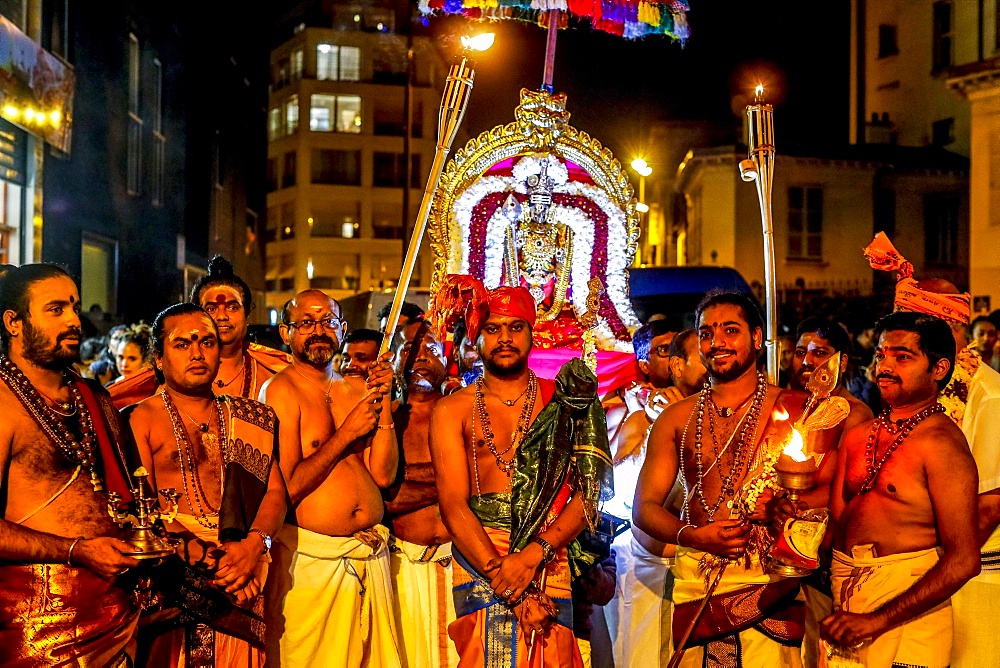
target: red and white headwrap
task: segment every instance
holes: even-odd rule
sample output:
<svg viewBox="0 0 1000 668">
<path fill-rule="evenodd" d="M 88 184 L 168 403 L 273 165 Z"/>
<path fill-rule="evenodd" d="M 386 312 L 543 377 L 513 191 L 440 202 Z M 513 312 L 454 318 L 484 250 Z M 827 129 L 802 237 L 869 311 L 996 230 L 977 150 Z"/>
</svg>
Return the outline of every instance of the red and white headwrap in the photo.
<svg viewBox="0 0 1000 668">
<path fill-rule="evenodd" d="M 456 274 L 448 274 L 432 298 L 428 313 L 428 317 L 434 325 L 436 335 L 442 341 L 460 317 L 465 319 L 469 340 L 475 342 L 481 328 L 491 314 L 522 318 L 534 327 L 536 316 L 536 306 L 532 295 L 526 288 L 502 286 L 490 291 L 486 289 L 480 280 L 468 275 Z"/>
<path fill-rule="evenodd" d="M 865 256 L 873 269 L 888 271 L 896 271 L 898 275 L 894 301 L 895 309 L 922 313 L 960 324 L 968 324 L 971 316 L 971 297 L 970 293 L 945 294 L 922 289 L 917 281 L 912 277 L 913 265 L 902 257 L 883 232 L 879 232 L 864 251 Z"/>
</svg>

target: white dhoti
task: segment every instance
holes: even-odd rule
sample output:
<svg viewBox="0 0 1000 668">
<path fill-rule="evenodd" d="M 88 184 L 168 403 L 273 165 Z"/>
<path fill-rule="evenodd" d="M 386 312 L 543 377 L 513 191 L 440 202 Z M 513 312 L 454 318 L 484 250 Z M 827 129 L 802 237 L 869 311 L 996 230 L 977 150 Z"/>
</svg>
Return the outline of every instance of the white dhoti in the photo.
<svg viewBox="0 0 1000 668">
<path fill-rule="evenodd" d="M 616 668 L 647 668 L 667 665 L 672 654 L 671 624 L 673 607 L 671 597 L 673 578 L 670 569 L 674 562 L 673 558 L 664 558 L 651 553 L 628 532 L 614 546 L 617 570 L 615 595 L 604 608 Z"/>
<path fill-rule="evenodd" d="M 831 567 L 832 585 L 835 608 L 854 613 L 865 613 L 876 609 L 905 592 L 938 562 L 939 556 L 936 549 L 874 557 L 871 544 L 853 547 L 851 556 L 835 550 Z M 950 665 L 952 642 L 952 610 L 950 600 L 895 628 L 891 629 L 860 650 L 860 659 L 867 668 L 887 668 L 898 664 L 931 668 L 943 668 Z M 821 651 L 821 666 L 825 657 Z"/>
<path fill-rule="evenodd" d="M 954 642 L 951 658 L 952 668 L 977 668 L 1000 664 L 1000 636 L 997 632 L 996 614 L 1000 607 L 1000 551 L 990 551 L 981 554 L 982 572 L 967 582 L 952 598 L 954 625 Z"/>
<path fill-rule="evenodd" d="M 267 650 L 268 665 L 293 668 L 329 666 L 333 668 L 397 668 L 401 665 L 398 639 L 393 616 L 392 588 L 387 547 L 388 530 L 381 524 L 353 536 L 339 537 L 327 536 L 286 524 L 279 533 L 272 549 L 272 565 L 266 594 Z"/>
<path fill-rule="evenodd" d="M 394 605 L 395 622 L 400 632 L 402 644 L 402 665 L 406 668 L 452 668 L 458 664 L 458 655 L 448 635 L 447 626 L 456 619 L 452 589 L 452 568 L 451 543 L 435 546 L 427 546 L 410 543 L 393 536 L 390 547 L 390 567 L 395 588 Z"/>
</svg>

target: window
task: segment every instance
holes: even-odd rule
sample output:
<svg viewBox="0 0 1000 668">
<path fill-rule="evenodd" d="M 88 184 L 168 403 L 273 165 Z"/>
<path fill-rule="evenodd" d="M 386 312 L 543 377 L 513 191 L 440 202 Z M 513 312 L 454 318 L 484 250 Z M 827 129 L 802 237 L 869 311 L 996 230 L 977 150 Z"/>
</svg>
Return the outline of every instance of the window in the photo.
<svg viewBox="0 0 1000 668">
<path fill-rule="evenodd" d="M 319 184 L 361 185 L 361 151 L 355 151 L 320 149 L 314 149 L 312 153 L 311 168 L 311 183 Z"/>
<path fill-rule="evenodd" d="M 69 0 L 53 0 L 42 4 L 42 25 L 46 27 L 46 31 L 43 35 L 42 46 L 53 54 L 58 56 L 67 62 L 73 62 L 69 52 L 70 42 L 69 19 L 70 13 Z M 10 17 L 5 7 L 3 14 Z"/>
<path fill-rule="evenodd" d="M 292 82 L 301 80 L 303 69 L 304 53 L 302 49 L 298 49 L 294 51 L 290 60 L 290 74 Z"/>
<path fill-rule="evenodd" d="M 879 58 L 883 58 L 898 54 L 897 35 L 897 29 L 895 25 L 883 24 L 879 26 Z"/>
<path fill-rule="evenodd" d="M 426 178 L 425 178 L 421 171 L 421 157 L 418 153 L 411 155 L 411 161 L 410 184 L 411 188 L 424 188 Z"/>
<path fill-rule="evenodd" d="M 140 58 L 138 38 L 130 32 L 126 49 L 128 80 L 127 100 L 128 104 L 127 157 L 127 173 L 126 186 L 128 195 L 139 195 L 141 184 L 141 155 L 142 121 L 139 110 Z"/>
<path fill-rule="evenodd" d="M 265 180 L 266 192 L 275 192 L 278 188 L 278 174 L 277 159 L 273 158 L 268 158 L 266 165 L 266 173 Z"/>
<path fill-rule="evenodd" d="M 284 159 L 282 175 L 282 188 L 289 187 L 296 185 L 297 158 L 295 151 L 291 151 L 284 154 Z"/>
<path fill-rule="evenodd" d="M 959 197 L 952 193 L 935 193 L 926 195 L 924 199 L 925 259 L 927 264 L 955 265 L 958 261 L 958 233 Z"/>
<path fill-rule="evenodd" d="M 952 65 L 952 43 L 953 39 L 952 32 L 953 28 L 952 3 L 948 0 L 940 0 L 933 5 L 933 70 L 938 71 Z"/>
<path fill-rule="evenodd" d="M 376 101 L 373 112 L 373 124 L 374 134 L 385 136 L 403 136 L 406 130 L 405 123 L 405 111 L 401 105 L 397 104 L 392 104 L 391 101 L 383 101 L 380 103 Z"/>
<path fill-rule="evenodd" d="M 375 152 L 373 156 L 373 185 L 384 187 L 402 187 L 405 180 L 405 170 L 404 155 L 396 153 Z"/>
<path fill-rule="evenodd" d="M 372 214 L 373 236 L 377 239 L 402 239 L 403 235 L 403 230 L 402 211 L 399 207 L 390 205 L 386 203 L 375 203 Z"/>
<path fill-rule="evenodd" d="M 317 47 L 316 55 L 317 59 L 316 72 L 317 80 L 360 81 L 360 47 L 342 46 L 326 43 L 319 43 Z"/>
<path fill-rule="evenodd" d="M 87 308 L 95 304 L 99 305 L 105 313 L 116 313 L 118 244 L 114 240 L 89 233 L 84 231 L 81 249 L 81 275 L 80 288 L 81 302 Z"/>
<path fill-rule="evenodd" d="M 290 80 L 290 59 L 284 58 L 274 64 L 272 72 L 272 86 L 274 90 L 279 90 L 289 84 Z"/>
<path fill-rule="evenodd" d="M 932 144 L 936 146 L 945 146 L 954 142 L 954 118 L 948 118 L 936 121 L 932 123 Z"/>
<path fill-rule="evenodd" d="M 298 95 L 293 95 L 285 102 L 285 131 L 286 135 L 291 135 L 295 133 L 298 127 L 299 114 Z"/>
<path fill-rule="evenodd" d="M 153 64 L 154 73 L 152 97 L 152 131 L 153 151 L 150 180 L 152 206 L 161 207 L 164 202 L 165 145 L 165 138 L 162 125 L 163 114 L 162 105 L 163 71 L 162 64 L 159 59 L 154 59 Z"/>
<path fill-rule="evenodd" d="M 823 190 L 817 187 L 789 187 L 788 192 L 788 258 L 818 260 L 822 259 L 822 250 Z"/>
<path fill-rule="evenodd" d="M 282 136 L 282 120 L 281 109 L 278 107 L 274 107 L 269 110 L 268 115 L 268 141 L 274 141 Z"/>
<path fill-rule="evenodd" d="M 360 236 L 360 202 L 339 199 L 335 201 L 324 201 L 313 206 L 310 227 L 311 237 L 340 238 L 356 238 Z"/>
<path fill-rule="evenodd" d="M 311 98 L 310 117 L 310 130 L 318 132 L 324 132 L 361 133 L 361 97 L 354 95 L 341 95 L 313 94 Z"/>
<path fill-rule="evenodd" d="M 288 202 L 281 205 L 281 217 L 279 235 L 279 239 L 293 239 L 295 236 L 295 202 Z"/>
</svg>

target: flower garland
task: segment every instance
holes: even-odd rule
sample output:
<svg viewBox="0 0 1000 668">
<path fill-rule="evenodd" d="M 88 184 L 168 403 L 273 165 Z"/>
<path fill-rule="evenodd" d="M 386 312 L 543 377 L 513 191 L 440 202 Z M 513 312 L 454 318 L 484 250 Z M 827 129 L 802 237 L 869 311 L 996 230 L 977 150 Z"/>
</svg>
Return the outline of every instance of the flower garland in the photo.
<svg viewBox="0 0 1000 668">
<path fill-rule="evenodd" d="M 946 413 L 960 428 L 962 425 L 972 379 L 981 363 L 981 357 L 977 351 L 968 347 L 958 352 L 956 357 L 955 368 L 949 382 L 939 395 L 939 403 L 945 407 Z"/>
<path fill-rule="evenodd" d="M 505 205 L 510 197 L 523 206 L 528 198 L 526 183 L 528 176 L 542 172 L 542 160 L 547 161 L 546 172 L 554 184 L 550 217 L 568 226 L 574 232 L 574 250 L 571 271 L 573 308 L 578 317 L 587 312 L 587 283 L 593 277 L 600 278 L 606 289 L 601 298 L 595 337 L 601 349 L 631 352 L 630 331 L 639 325 L 629 302 L 626 272 L 628 265 L 628 239 L 625 213 L 604 191 L 590 183 L 569 180 L 569 171 L 565 162 L 554 156 L 530 156 L 519 159 L 511 169 L 511 176 L 484 176 L 471 185 L 457 198 L 453 208 L 455 225 L 451 226 L 449 273 L 466 273 L 482 280 L 489 289 L 502 283 L 506 231 L 513 220 L 513 214 Z"/>
</svg>

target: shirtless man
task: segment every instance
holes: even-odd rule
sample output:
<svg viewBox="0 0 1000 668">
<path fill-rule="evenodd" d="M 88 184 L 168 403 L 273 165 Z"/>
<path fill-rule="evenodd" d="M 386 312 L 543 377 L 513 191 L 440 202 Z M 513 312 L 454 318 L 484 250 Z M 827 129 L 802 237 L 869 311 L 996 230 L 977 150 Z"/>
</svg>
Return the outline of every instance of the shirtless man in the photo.
<svg viewBox="0 0 1000 668">
<path fill-rule="evenodd" d="M 442 397 L 441 386 L 446 374 L 443 346 L 428 333 L 419 340 L 410 341 L 401 346 L 396 355 L 397 376 L 407 383 L 407 403 L 394 411 L 393 421 L 402 433 L 402 462 L 404 469 L 401 482 L 386 491 L 386 512 L 392 535 L 391 563 L 395 590 L 395 617 L 401 636 L 406 666 L 444 667 L 457 665 L 458 657 L 447 633 L 447 626 L 455 619 L 454 602 L 452 596 L 451 537 L 441 518 L 436 484 L 429 446 L 431 412 Z M 411 369 L 402 368 L 413 354 Z"/>
<path fill-rule="evenodd" d="M 126 554 L 135 549 L 118 538 L 119 530 L 109 516 L 107 490 L 126 495 L 135 482 L 130 476 L 140 459 L 106 392 L 97 382 L 84 380 L 69 370 L 78 359 L 82 339 L 78 286 L 63 268 L 48 263 L 8 268 L 0 280 L 0 339 L 4 353 L 0 358 L 0 493 L 4 510 L 0 525 L 0 665 L 133 665 L 138 612 L 131 599 L 132 584 L 117 576 L 141 563 Z M 130 459 L 122 462 L 118 453 L 125 453 Z"/>
<path fill-rule="evenodd" d="M 672 579 L 670 571 L 675 555 L 675 546 L 655 539 L 634 526 L 615 540 L 613 546 L 617 563 L 617 584 L 615 596 L 605 610 L 616 666 L 640 668 L 650 665 L 667 665 L 672 654 L 671 623 L 672 605 L 668 593 Z M 689 327 L 673 336 L 666 350 L 660 349 L 662 337 L 653 337 L 647 355 L 650 380 L 654 387 L 644 408 L 629 415 L 622 430 L 619 448 L 629 452 L 632 456 L 615 456 L 616 497 L 603 508 L 605 512 L 631 519 L 636 478 L 645 458 L 646 439 L 653 422 L 667 405 L 680 401 L 701 389 L 706 379 L 706 369 L 700 355 L 697 330 Z M 671 385 L 664 387 L 660 385 L 665 375 L 654 367 L 669 364 Z M 668 501 L 668 508 L 676 503 L 676 493 Z"/>
<path fill-rule="evenodd" d="M 719 610 L 697 627 L 682 648 L 686 650 L 681 666 L 700 666 L 706 651 L 715 656 L 741 648 L 743 666 L 798 666 L 801 635 L 796 624 L 773 623 L 766 615 L 780 614 L 781 619 L 803 618 L 795 599 L 798 581 L 766 576 L 761 563 L 770 538 L 763 520 L 761 497 L 745 499 L 744 493 L 755 487 L 750 475 L 766 452 L 782 446 L 769 440 L 768 418 L 777 405 L 789 411 L 793 420 L 800 414 L 807 395 L 769 384 L 757 367 L 763 336 L 763 323 L 755 304 L 741 293 L 710 292 L 695 311 L 700 349 L 711 382 L 697 394 L 666 407 L 654 424 L 648 439 L 646 458 L 638 479 L 633 514 L 635 525 L 658 541 L 675 545 L 673 635 L 679 642 L 706 596 L 706 573 L 701 569 L 703 557 L 713 566 L 712 579 L 718 572 L 718 564 L 727 563 L 711 601 Z M 679 519 L 666 506 L 680 469 L 687 493 Z M 760 596 L 770 602 L 767 611 L 736 603 L 734 592 Z"/>
<path fill-rule="evenodd" d="M 388 530 L 381 523 L 384 509 L 380 490 L 390 486 L 396 475 L 398 448 L 389 406 L 392 372 L 385 359 L 370 369 L 367 393 L 332 370 L 332 359 L 346 326 L 340 305 L 320 290 L 306 290 L 296 295 L 283 309 L 280 333 L 294 356 L 292 365 L 275 375 L 261 390 L 260 399 L 274 408 L 279 420 L 279 459 L 294 513 L 293 523 L 286 524 L 276 538 L 265 596 L 269 662 L 286 666 L 399 666 L 399 650 L 393 618 L 387 544 Z"/>
<path fill-rule="evenodd" d="M 826 431 L 824 438 L 825 455 L 817 472 L 812 490 L 800 495 L 800 509 L 829 507 L 830 486 L 836 470 L 837 448 L 841 435 L 853 427 L 874 417 L 870 408 L 847 391 L 844 375 L 849 365 L 850 338 L 843 326 L 829 318 L 811 316 L 802 321 L 797 328 L 789 381 L 789 387 L 806 392 L 809 380 L 816 368 L 827 363 L 835 354 L 840 353 L 840 375 L 832 396 L 842 397 L 849 402 L 850 413 L 838 425 Z M 819 569 L 803 580 L 803 590 L 806 602 L 806 633 L 803 645 L 803 663 L 808 668 L 814 668 L 818 663 L 818 644 L 819 622 L 834 611 L 829 576 L 829 548 L 824 551 Z M 782 523 L 792 509 L 789 504 L 778 517 Z"/>
<path fill-rule="evenodd" d="M 215 321 L 218 327 L 220 350 L 220 363 L 217 375 L 214 379 L 214 391 L 219 394 L 256 399 L 263 383 L 290 363 L 291 359 L 288 353 L 247 341 L 249 316 L 254 307 L 251 290 L 244 280 L 234 273 L 231 263 L 218 254 L 209 262 L 208 272 L 193 285 L 189 301 L 202 307 Z M 153 395 L 159 387 L 154 370 L 149 369 L 109 388 L 117 408 L 123 408 Z"/>
<path fill-rule="evenodd" d="M 468 333 L 484 363 L 484 373 L 475 383 L 439 400 L 431 417 L 431 449 L 442 517 L 453 539 L 453 572 L 457 619 L 448 630 L 464 665 L 495 665 L 516 644 L 517 666 L 527 666 L 532 652 L 541 653 L 541 665 L 581 666 L 582 660 L 572 630 L 571 607 L 555 605 L 555 598 L 571 599 L 566 547 L 592 519 L 598 502 L 611 494 L 611 463 L 594 375 L 576 358 L 559 371 L 564 394 L 554 400 L 554 382 L 537 378 L 527 365 L 537 307 L 524 287 L 501 287 L 489 293 L 484 312 L 467 316 Z M 577 443 L 574 431 L 578 419 L 587 425 L 590 443 Z M 568 468 L 572 456 L 576 471 L 588 471 L 585 481 Z M 555 434 L 560 424 L 570 428 Z"/>
<path fill-rule="evenodd" d="M 216 323 L 196 304 L 180 303 L 161 311 L 152 325 L 152 356 L 163 383 L 158 393 L 125 410 L 153 489 L 172 488 L 181 492 L 177 517 L 165 526 L 170 533 L 182 539 L 177 552 L 196 567 L 191 581 L 185 583 L 188 594 L 177 602 L 180 608 L 198 610 L 194 598 L 200 590 L 192 583 L 207 572 L 213 579 L 210 585 L 231 594 L 238 604 L 225 610 L 226 624 L 215 629 L 213 617 L 195 633 L 182 627 L 143 641 L 150 653 L 141 663 L 147 666 L 176 666 L 193 657 L 210 653 L 220 666 L 259 666 L 263 661 L 263 631 L 243 609 L 264 610 L 259 597 L 266 574 L 267 554 L 286 514 L 285 488 L 280 470 L 274 464 L 275 428 L 274 411 L 253 399 L 214 395 L 213 384 L 221 358 Z M 223 497 L 240 500 L 239 506 L 222 504 Z M 232 624 L 233 617 L 243 617 L 243 624 Z M 169 598 L 173 593 L 167 585 L 163 594 Z"/>
<path fill-rule="evenodd" d="M 897 665 L 949 666 L 952 641 L 951 595 L 980 570 L 978 545 L 967 537 L 976 534 L 978 474 L 965 437 L 938 402 L 938 394 L 951 377 L 956 347 L 949 326 L 940 319 L 914 312 L 897 312 L 881 318 L 876 327 L 875 377 L 888 408 L 877 418 L 859 425 L 844 435 L 831 495 L 831 509 L 835 522 L 832 575 L 835 607 L 839 610 L 821 622 L 821 638 L 845 649 L 864 643 L 858 660 L 870 667 Z"/>
</svg>

